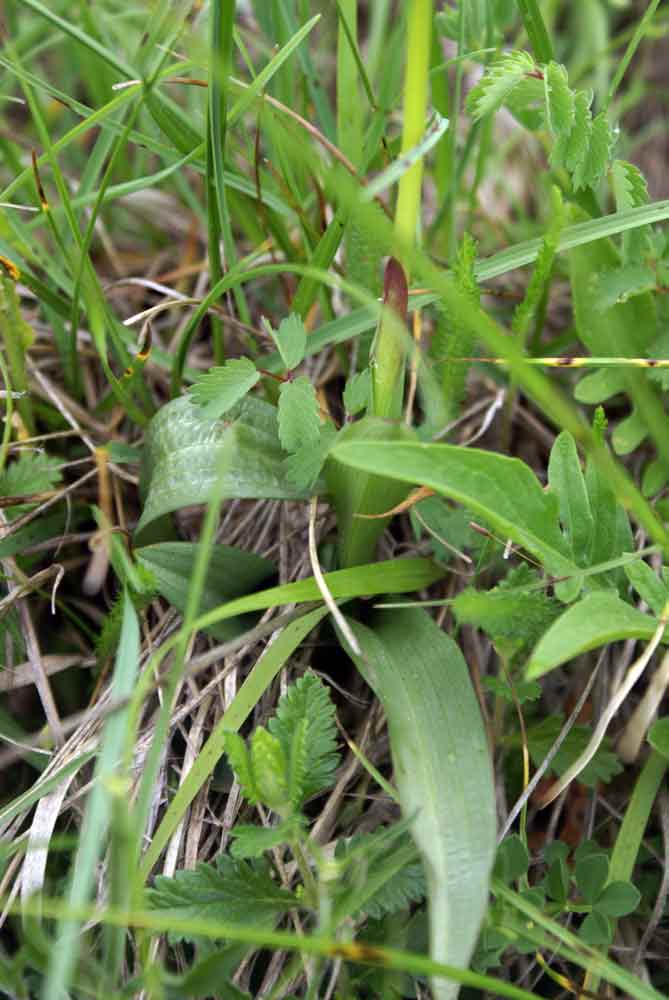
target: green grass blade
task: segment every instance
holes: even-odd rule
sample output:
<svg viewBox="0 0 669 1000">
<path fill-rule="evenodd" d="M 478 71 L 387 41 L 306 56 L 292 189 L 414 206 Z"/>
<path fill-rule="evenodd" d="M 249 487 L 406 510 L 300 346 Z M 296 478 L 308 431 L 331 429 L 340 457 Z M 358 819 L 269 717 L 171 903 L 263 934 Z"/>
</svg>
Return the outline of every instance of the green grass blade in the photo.
<svg viewBox="0 0 669 1000">
<path fill-rule="evenodd" d="M 129 710 L 125 708 L 115 713 L 106 720 L 95 775 L 95 783 L 88 800 L 83 828 L 80 835 L 78 849 L 72 868 L 68 893 L 68 904 L 75 908 L 86 904 L 94 882 L 96 865 L 103 849 L 112 807 L 112 794 L 108 784 L 112 778 L 118 778 L 118 767 L 122 756 Z M 140 639 L 138 620 L 128 594 L 124 593 L 122 627 L 111 687 L 112 700 L 122 702 L 129 698 L 133 690 L 139 663 Z M 66 993 L 72 971 L 75 967 L 81 942 L 80 922 L 75 919 L 64 919 L 60 922 L 57 943 L 52 951 L 43 993 L 43 1000 L 61 1000 Z"/>
</svg>

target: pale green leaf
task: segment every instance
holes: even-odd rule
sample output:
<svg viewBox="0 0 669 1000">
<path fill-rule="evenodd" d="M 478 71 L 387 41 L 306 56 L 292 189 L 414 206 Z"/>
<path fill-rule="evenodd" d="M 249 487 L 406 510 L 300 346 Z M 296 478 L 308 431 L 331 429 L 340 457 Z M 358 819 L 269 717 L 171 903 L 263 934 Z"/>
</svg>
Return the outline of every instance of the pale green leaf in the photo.
<svg viewBox="0 0 669 1000">
<path fill-rule="evenodd" d="M 619 303 L 624 303 L 629 299 L 642 293 L 655 290 L 657 283 L 657 277 L 650 268 L 639 263 L 631 263 L 619 268 L 597 275 L 594 284 L 594 292 L 599 308 L 604 311 Z"/>
<path fill-rule="evenodd" d="M 611 128 L 606 112 L 600 112 L 592 122 L 588 148 L 586 155 L 575 170 L 573 178 L 575 191 L 583 187 L 594 187 L 598 184 L 607 168 L 609 160 L 613 139 Z"/>
<path fill-rule="evenodd" d="M 296 452 L 285 459 L 284 466 L 286 477 L 296 488 L 311 492 L 318 492 L 322 491 L 316 488 L 317 481 L 332 446 L 337 436 L 336 430 L 332 424 L 326 423 L 321 426 L 321 436 L 316 445 L 307 444 L 303 446 Z"/>
<path fill-rule="evenodd" d="M 279 740 L 271 734 L 262 726 L 258 726 L 253 732 L 250 747 L 251 764 L 256 792 L 259 800 L 279 814 L 285 815 L 289 809 L 290 801 L 288 785 L 288 763 L 282 746 Z"/>
<path fill-rule="evenodd" d="M 216 420 L 228 411 L 246 395 L 260 379 L 260 374 L 251 360 L 245 357 L 228 361 L 222 366 L 213 368 L 198 378 L 190 389 L 193 398 L 200 407 L 204 417 Z"/>
<path fill-rule="evenodd" d="M 230 764 L 244 796 L 248 803 L 252 805 L 257 804 L 262 800 L 255 781 L 255 776 L 249 751 L 243 738 L 236 732 L 225 732 L 224 739 L 224 747 Z"/>
<path fill-rule="evenodd" d="M 567 72 L 564 66 L 552 61 L 546 67 L 544 73 L 546 96 L 546 123 L 548 128 L 557 135 L 569 134 L 574 123 L 575 111 L 575 96 L 568 83 Z"/>
<path fill-rule="evenodd" d="M 397 788 L 404 815 L 411 821 L 411 831 L 422 855 L 428 880 L 431 958 L 467 968 L 488 904 L 489 879 L 495 852 L 496 809 L 490 754 L 482 719 L 467 667 L 457 646 L 422 609 L 410 609 L 377 614 L 369 627 L 350 622 L 363 653 L 356 664 L 381 701 L 387 719 Z M 454 983 L 434 982 L 434 996 L 442 1000 L 456 996 L 458 988 Z"/>
<path fill-rule="evenodd" d="M 548 469 L 549 486 L 558 498 L 561 519 L 571 550 L 572 556 L 577 564 L 583 566 L 589 565 L 594 523 L 585 481 L 573 436 L 568 431 L 562 431 L 557 437 L 551 450 Z"/>
<path fill-rule="evenodd" d="M 654 618 L 639 611 L 611 592 L 596 592 L 586 596 L 576 604 L 567 609 L 553 624 L 538 643 L 531 656 L 526 669 L 526 678 L 531 679 L 536 678 L 590 650 L 615 641 L 631 638 L 650 640 L 658 625 Z"/>
<path fill-rule="evenodd" d="M 649 565 L 641 559 L 636 560 L 625 565 L 624 570 L 629 581 L 642 599 L 657 617 L 661 615 L 669 597 L 669 590 Z"/>
<path fill-rule="evenodd" d="M 294 313 L 281 320 L 278 330 L 274 330 L 268 322 L 264 320 L 265 329 L 269 332 L 277 347 L 286 369 L 291 370 L 298 366 L 304 358 L 307 341 L 307 335 L 302 317 Z"/>
<path fill-rule="evenodd" d="M 592 128 L 592 118 L 590 108 L 592 100 L 592 93 L 584 91 L 576 92 L 574 107 L 574 119 L 571 131 L 560 135 L 551 155 L 551 162 L 557 166 L 563 165 L 572 175 L 585 161 L 590 143 Z"/>
<path fill-rule="evenodd" d="M 290 686 L 280 700 L 276 715 L 268 722 L 271 733 L 278 738 L 290 763 L 291 774 L 295 771 L 295 755 L 299 756 L 308 766 L 304 768 L 294 789 L 295 794 L 292 800 L 296 808 L 306 799 L 330 786 L 334 780 L 334 775 L 339 762 L 339 755 L 336 749 L 337 733 L 334 708 L 328 689 L 316 675 L 307 673 Z M 301 723 L 307 723 L 303 732 L 298 729 Z"/>
<path fill-rule="evenodd" d="M 226 420 L 207 419 L 188 396 L 183 396 L 163 406 L 153 418 L 146 433 L 141 466 L 140 490 L 146 499 L 138 527 L 138 532 L 160 515 L 191 505 L 206 503 L 220 475 L 224 477 L 226 497 L 292 499 L 303 498 L 305 494 L 287 480 L 283 466 L 284 455 L 279 444 L 276 411 L 272 406 L 251 396 L 246 397 Z"/>
<path fill-rule="evenodd" d="M 278 410 L 279 434 L 281 444 L 285 451 L 294 453 L 305 447 L 312 447 L 318 444 L 320 436 L 320 410 L 314 387 L 306 376 L 300 376 L 281 385 Z"/>
<path fill-rule="evenodd" d="M 343 394 L 343 401 L 346 412 L 349 416 L 353 416 L 367 408 L 370 399 L 371 389 L 371 372 L 368 367 L 362 371 L 352 375 L 347 382 Z"/>
<path fill-rule="evenodd" d="M 491 64 L 477 85 L 470 91 L 467 101 L 467 107 L 475 121 L 500 107 L 511 92 L 527 75 L 536 71 L 536 65 L 531 55 L 525 51 L 515 51 L 506 54 Z"/>
</svg>

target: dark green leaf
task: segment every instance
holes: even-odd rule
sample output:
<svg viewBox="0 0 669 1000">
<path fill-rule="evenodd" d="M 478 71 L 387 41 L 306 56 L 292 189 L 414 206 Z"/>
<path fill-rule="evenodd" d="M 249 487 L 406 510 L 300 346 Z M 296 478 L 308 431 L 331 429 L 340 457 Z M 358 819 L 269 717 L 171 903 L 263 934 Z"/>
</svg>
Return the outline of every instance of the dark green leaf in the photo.
<svg viewBox="0 0 669 1000">
<path fill-rule="evenodd" d="M 593 531 L 593 519 L 584 477 L 573 436 L 568 431 L 562 431 L 557 437 L 551 450 L 548 469 L 548 477 L 551 490 L 555 492 L 559 502 L 560 516 L 574 560 L 578 565 L 585 566 L 589 565 Z"/>
<path fill-rule="evenodd" d="M 518 835 L 513 834 L 506 837 L 498 847 L 495 861 L 494 874 L 507 884 L 515 881 L 523 877 L 527 874 L 530 859 L 527 847 Z"/>
<path fill-rule="evenodd" d="M 269 867 L 263 863 L 252 865 L 221 855 L 214 866 L 202 863 L 193 871 L 178 871 L 173 878 L 157 875 L 153 889 L 146 890 L 150 908 L 171 914 L 180 920 L 197 919 L 252 924 L 262 927 L 272 927 L 281 915 L 297 905 L 297 900 L 292 894 L 281 888 L 270 878 Z M 176 937 L 187 938 L 187 934 L 180 932 Z"/>
<path fill-rule="evenodd" d="M 595 904 L 607 882 L 609 871 L 609 861 L 605 854 L 599 854 L 591 854 L 587 857 L 576 862 L 575 878 L 578 889 L 585 901 L 590 904 Z"/>
<path fill-rule="evenodd" d="M 199 611 L 204 612 L 257 589 L 259 584 L 275 571 L 271 562 L 255 554 L 217 543 L 211 548 L 207 572 Z M 164 542 L 135 549 L 139 565 L 149 570 L 159 593 L 180 611 L 185 611 L 197 550 L 197 543 L 177 542 Z M 231 638 L 238 634 L 243 624 L 243 619 L 236 618 L 212 627 L 212 633 L 219 639 Z"/>
<path fill-rule="evenodd" d="M 545 885 L 548 895 L 554 900 L 563 905 L 567 898 L 569 887 L 569 875 L 564 858 L 557 858 L 550 866 L 545 881 Z"/>
<path fill-rule="evenodd" d="M 669 758 L 669 716 L 655 722 L 649 731 L 648 736 L 648 741 L 657 752 L 668 758 Z"/>
<path fill-rule="evenodd" d="M 594 911 L 586 916 L 579 930 L 579 936 L 588 944 L 597 948 L 604 946 L 608 946 L 611 942 L 613 937 L 613 931 L 609 920 L 602 914 L 596 911 Z"/>
<path fill-rule="evenodd" d="M 629 882 L 621 881 L 615 881 L 606 885 L 594 904 L 596 911 L 612 918 L 620 918 L 634 911 L 637 907 L 641 899 L 641 894 L 637 888 Z"/>
</svg>

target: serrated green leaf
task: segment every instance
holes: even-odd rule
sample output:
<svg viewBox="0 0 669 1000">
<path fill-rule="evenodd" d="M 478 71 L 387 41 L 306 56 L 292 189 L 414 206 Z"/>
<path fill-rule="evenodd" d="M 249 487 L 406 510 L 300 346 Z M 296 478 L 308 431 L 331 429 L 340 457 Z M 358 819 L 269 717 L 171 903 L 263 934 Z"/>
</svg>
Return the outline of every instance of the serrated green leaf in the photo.
<svg viewBox="0 0 669 1000">
<path fill-rule="evenodd" d="M 596 276 L 593 293 L 596 299 L 599 308 L 604 311 L 619 303 L 623 303 L 633 297 L 655 289 L 657 285 L 657 278 L 651 269 L 639 263 L 632 263 Z"/>
<path fill-rule="evenodd" d="M 315 390 L 309 379 L 304 376 L 281 384 L 278 409 L 279 433 L 281 444 L 285 451 L 295 453 L 306 447 L 313 447 L 318 444 L 320 437 L 320 410 Z"/>
<path fill-rule="evenodd" d="M 558 135 L 568 135 L 573 127 L 575 115 L 575 95 L 569 86 L 566 68 L 552 60 L 546 67 L 544 73 L 544 78 L 546 97 L 546 124 L 549 130 Z"/>
<path fill-rule="evenodd" d="M 347 914 L 353 916 L 362 911 L 374 920 L 407 908 L 411 902 L 420 901 L 426 894 L 425 874 L 415 845 L 402 823 L 397 833 L 391 828 L 355 836 L 349 840 L 337 843 L 336 862 L 346 866 L 347 879 L 343 879 L 338 894 L 338 909 L 345 907 Z"/>
<path fill-rule="evenodd" d="M 551 163 L 557 166 L 563 165 L 573 175 L 585 162 L 591 139 L 592 125 L 592 118 L 590 107 L 592 100 L 592 93 L 584 91 L 580 91 L 575 94 L 574 111 L 574 119 L 571 132 L 560 135 L 551 155 Z"/>
<path fill-rule="evenodd" d="M 260 379 L 260 374 L 251 360 L 246 358 L 228 360 L 223 366 L 213 368 L 197 378 L 190 391 L 193 398 L 200 407 L 204 417 L 214 420 L 219 418 L 241 400 Z"/>
<path fill-rule="evenodd" d="M 256 804 L 261 800 L 256 784 L 249 751 L 243 738 L 237 732 L 226 732 L 224 738 L 225 751 L 228 757 L 229 761 L 242 790 L 243 795 L 250 804 Z"/>
<path fill-rule="evenodd" d="M 613 141 L 613 137 L 610 124 L 606 112 L 600 112 L 592 122 L 587 152 L 585 157 L 574 171 L 573 179 L 575 191 L 583 187 L 594 187 L 598 184 L 607 168 Z"/>
<path fill-rule="evenodd" d="M 19 497 L 49 491 L 63 479 L 60 470 L 61 461 L 41 451 L 29 450 L 20 452 L 18 458 L 8 463 L 0 474 L 0 495 L 5 501 L 13 497 Z M 4 508 L 10 519 L 32 505 L 20 504 Z"/>
<path fill-rule="evenodd" d="M 284 466 L 286 477 L 296 488 L 307 491 L 313 491 L 326 461 L 330 450 L 337 436 L 337 431 L 331 423 L 321 425 L 321 437 L 316 445 L 305 445 L 296 452 L 285 459 Z"/>
<path fill-rule="evenodd" d="M 553 747 L 560 733 L 563 724 L 561 716 L 551 715 L 539 723 L 528 728 L 527 733 L 528 748 L 534 765 L 539 766 Z M 589 787 L 593 787 L 599 782 L 607 783 L 623 770 L 617 755 L 610 751 L 610 741 L 605 739 L 588 765 L 579 775 L 579 781 Z M 574 763 L 587 747 L 592 735 L 590 728 L 586 726 L 574 726 L 569 732 L 549 765 L 549 770 L 560 776 Z"/>
<path fill-rule="evenodd" d="M 264 321 L 265 329 L 269 332 L 277 347 L 286 369 L 290 371 L 299 365 L 304 358 L 307 341 L 307 335 L 303 320 L 300 315 L 293 313 L 281 321 L 278 329 L 274 330 L 268 322 Z"/>
<path fill-rule="evenodd" d="M 627 915 L 637 908 L 641 899 L 641 894 L 635 886 L 625 881 L 613 881 L 606 886 L 596 900 L 594 907 L 595 911 L 612 918 L 619 918 Z"/>
<path fill-rule="evenodd" d="M 220 855 L 215 867 L 201 862 L 194 871 L 179 870 L 173 878 L 156 876 L 154 888 L 147 890 L 147 899 L 151 909 L 167 912 L 181 920 L 196 919 L 251 924 L 261 927 L 273 927 L 283 913 L 298 905 L 296 897 L 278 886 L 270 877 L 269 868 L 265 863 L 249 864 Z M 181 932 L 173 938 L 188 939 L 188 935 Z"/>
<path fill-rule="evenodd" d="M 244 859 L 261 857 L 263 853 L 292 840 L 299 828 L 294 821 L 290 819 L 273 826 L 265 827 L 241 824 L 234 826 L 229 832 L 233 841 L 230 848 L 230 855 L 236 859 Z"/>
<path fill-rule="evenodd" d="M 351 376 L 347 382 L 343 394 L 343 401 L 346 412 L 350 417 L 366 409 L 369 404 L 371 393 L 371 370 L 367 368 Z"/>
<path fill-rule="evenodd" d="M 613 163 L 611 169 L 611 178 L 617 212 L 647 204 L 649 199 L 646 179 L 638 168 L 633 164 L 617 158 Z"/>
<path fill-rule="evenodd" d="M 331 786 L 340 759 L 336 748 L 337 732 L 334 707 L 327 688 L 315 674 L 307 673 L 290 686 L 280 700 L 276 714 L 268 723 L 270 731 L 280 742 L 289 765 L 291 777 L 291 801 L 296 809 L 308 798 Z"/>
<path fill-rule="evenodd" d="M 506 682 L 498 678 L 487 676 L 482 679 L 483 686 L 497 697 L 501 697 L 510 704 L 517 704 L 521 705 L 528 701 L 533 701 L 537 700 L 541 697 L 542 691 L 541 686 L 535 681 L 522 681 L 513 685 L 513 688 Z"/>
<path fill-rule="evenodd" d="M 280 815 L 287 815 L 290 809 L 290 801 L 288 781 L 288 762 L 280 741 L 263 727 L 259 725 L 253 732 L 250 745 L 250 756 L 255 789 L 259 800 Z"/>
<path fill-rule="evenodd" d="M 486 114 L 499 108 L 517 84 L 523 80 L 527 75 L 536 71 L 536 65 L 531 55 L 525 51 L 516 51 L 506 54 L 491 64 L 477 85 L 469 92 L 466 107 L 476 121 Z"/>
<path fill-rule="evenodd" d="M 606 884 L 609 873 L 609 859 L 602 853 L 591 853 L 585 858 L 577 861 L 575 868 L 575 878 L 578 889 L 585 901 L 590 904 L 594 904 L 600 895 Z"/>
<path fill-rule="evenodd" d="M 535 679 L 586 652 L 611 642 L 629 638 L 650 640 L 657 627 L 657 621 L 623 601 L 615 594 L 608 592 L 594 592 L 586 596 L 566 610 L 550 627 L 534 649 L 526 668 L 526 679 Z"/>
</svg>

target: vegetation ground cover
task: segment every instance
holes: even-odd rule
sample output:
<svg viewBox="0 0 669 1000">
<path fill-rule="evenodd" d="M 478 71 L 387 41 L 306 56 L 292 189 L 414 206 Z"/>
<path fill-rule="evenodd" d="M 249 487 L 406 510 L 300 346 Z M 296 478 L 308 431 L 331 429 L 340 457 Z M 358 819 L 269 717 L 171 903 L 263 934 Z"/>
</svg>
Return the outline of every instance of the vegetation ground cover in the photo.
<svg viewBox="0 0 669 1000">
<path fill-rule="evenodd" d="M 4 419 L 0 455 L 0 767 L 0 995 L 13 999 L 155 998 L 660 997 L 666 993 L 669 874 L 668 724 L 659 717 L 669 677 L 669 506 L 666 182 L 665 6 L 658 1 L 414 0 L 294 0 L 69 4 L 23 0 L 0 12 L 0 366 Z"/>
</svg>

